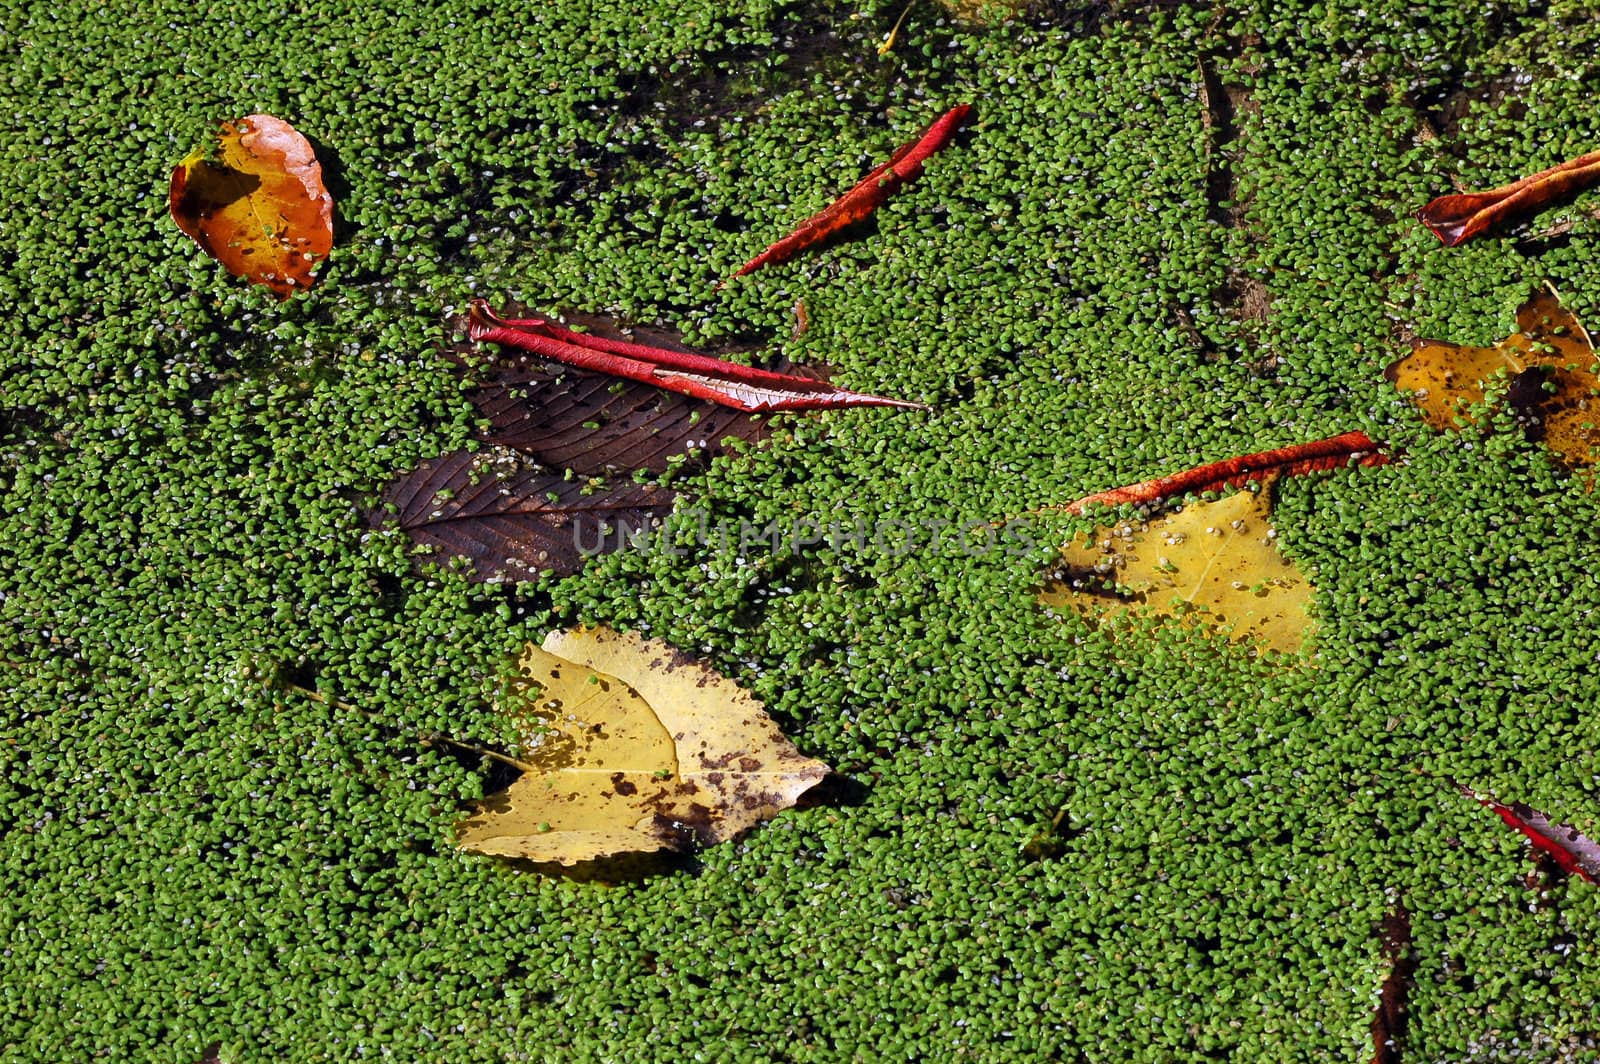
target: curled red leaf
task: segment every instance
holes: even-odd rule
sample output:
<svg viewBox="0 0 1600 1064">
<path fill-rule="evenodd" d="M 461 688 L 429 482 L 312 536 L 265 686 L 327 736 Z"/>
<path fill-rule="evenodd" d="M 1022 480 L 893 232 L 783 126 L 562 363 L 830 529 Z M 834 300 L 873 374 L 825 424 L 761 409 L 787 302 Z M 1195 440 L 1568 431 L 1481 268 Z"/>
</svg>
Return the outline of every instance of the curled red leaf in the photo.
<svg viewBox="0 0 1600 1064">
<path fill-rule="evenodd" d="M 1535 847 L 1547 854 L 1565 871 L 1593 883 L 1600 883 L 1600 844 L 1585 836 L 1572 826 L 1551 821 L 1546 815 L 1521 802 L 1502 803 L 1490 797 L 1479 795 L 1463 785 L 1456 784 L 1463 794 L 1496 813 L 1504 823 L 1526 837 Z"/>
<path fill-rule="evenodd" d="M 1320 440 L 1238 456 L 1169 475 L 1084 496 L 1063 508 L 1068 512 L 1079 513 L 1094 505 L 1110 506 L 1152 503 L 1182 495 L 1217 491 L 1278 475 L 1295 475 L 1343 467 L 1348 464 L 1383 465 L 1391 458 L 1363 432 L 1353 431 Z"/>
<path fill-rule="evenodd" d="M 1447 248 L 1455 246 L 1513 220 L 1530 215 L 1558 202 L 1569 198 L 1600 181 L 1600 151 L 1589 153 L 1492 190 L 1437 197 L 1416 213 Z"/>
<path fill-rule="evenodd" d="M 509 346 L 582 369 L 644 383 L 750 413 L 860 406 L 928 409 L 920 404 L 845 390 L 813 378 L 753 368 L 701 354 L 682 352 L 579 333 L 542 319 L 501 319 L 481 300 L 472 301 L 467 329 L 472 340 Z"/>
<path fill-rule="evenodd" d="M 847 192 L 822 211 L 805 220 L 792 233 L 771 245 L 736 271 L 732 277 L 743 276 L 765 265 L 781 263 L 869 215 L 884 203 L 904 185 L 918 179 L 927 159 L 947 145 L 955 133 L 970 115 L 972 105 L 962 104 L 953 108 L 932 123 L 918 139 L 903 145 L 886 162 L 869 173 Z"/>
</svg>

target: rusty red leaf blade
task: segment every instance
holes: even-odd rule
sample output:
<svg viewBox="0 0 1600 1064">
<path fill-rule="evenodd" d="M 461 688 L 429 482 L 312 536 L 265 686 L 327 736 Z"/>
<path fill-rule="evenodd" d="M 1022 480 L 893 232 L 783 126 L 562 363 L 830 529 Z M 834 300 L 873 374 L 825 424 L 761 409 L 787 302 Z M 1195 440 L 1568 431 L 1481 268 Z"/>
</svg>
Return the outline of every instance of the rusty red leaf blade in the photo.
<svg viewBox="0 0 1600 1064">
<path fill-rule="evenodd" d="M 743 276 L 763 266 L 782 263 L 866 217 L 881 206 L 902 187 L 920 177 L 925 161 L 945 146 L 970 115 L 971 105 L 962 103 L 936 119 L 918 139 L 903 145 L 883 164 L 870 172 L 848 191 L 823 210 L 802 222 L 793 232 L 771 245 L 736 271 L 731 277 Z"/>
<path fill-rule="evenodd" d="M 661 487 L 628 483 L 591 492 L 585 482 L 460 450 L 429 461 L 390 483 L 382 500 L 397 511 L 391 516 L 383 506 L 367 515 L 371 527 L 397 526 L 419 545 L 469 560 L 476 581 L 530 580 L 545 572 L 564 576 L 579 569 L 588 556 L 620 549 L 671 512 L 675 493 Z"/>
<path fill-rule="evenodd" d="M 1177 473 L 1085 496 L 1063 507 L 1069 513 L 1081 513 L 1094 505 L 1151 504 L 1182 495 L 1217 491 L 1278 475 L 1298 475 L 1356 464 L 1368 466 L 1385 464 L 1392 459 L 1363 432 L 1353 431 L 1320 440 L 1243 455 L 1196 467 Z"/>
<path fill-rule="evenodd" d="M 481 299 L 472 301 L 467 330 L 473 340 L 515 348 L 577 368 L 647 384 L 749 413 L 869 406 L 927 409 L 925 405 L 841 389 L 810 377 L 758 369 L 696 353 L 675 351 L 576 333 L 540 319 L 508 320 L 497 317 Z"/>
<path fill-rule="evenodd" d="M 1417 217 L 1430 228 L 1445 246 L 1453 247 L 1488 231 L 1568 199 L 1600 181 L 1600 151 L 1589 153 L 1492 190 L 1437 197 L 1418 211 Z"/>
<path fill-rule="evenodd" d="M 1407 999 L 1418 965 L 1418 958 L 1412 947 L 1410 915 L 1402 899 L 1397 900 L 1393 908 L 1386 916 L 1380 927 L 1382 954 L 1388 973 L 1383 982 L 1371 1027 L 1373 1050 L 1372 1064 L 1400 1064 L 1400 1042 L 1405 1032 Z"/>
<path fill-rule="evenodd" d="M 1458 782 L 1457 786 L 1463 794 L 1496 813 L 1504 823 L 1526 837 L 1536 848 L 1547 854 L 1567 873 L 1576 875 L 1592 883 L 1600 883 L 1600 844 L 1585 836 L 1572 826 L 1551 821 L 1546 815 L 1521 802 L 1502 803 L 1491 797 L 1480 795 Z"/>
</svg>

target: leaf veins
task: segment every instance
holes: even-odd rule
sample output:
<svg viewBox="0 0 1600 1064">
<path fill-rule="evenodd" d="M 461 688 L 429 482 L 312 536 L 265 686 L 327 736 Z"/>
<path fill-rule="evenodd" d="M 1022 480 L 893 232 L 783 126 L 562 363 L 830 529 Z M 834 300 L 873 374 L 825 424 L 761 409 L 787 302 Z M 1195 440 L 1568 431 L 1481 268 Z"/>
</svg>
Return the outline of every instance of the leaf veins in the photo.
<svg viewBox="0 0 1600 1064">
<path fill-rule="evenodd" d="M 393 523 L 419 545 L 470 561 L 476 581 L 530 580 L 545 572 L 563 576 L 576 571 L 588 556 L 617 550 L 671 512 L 675 494 L 655 485 L 624 484 L 594 491 L 584 482 L 512 462 L 489 460 L 462 450 L 429 461 L 389 484 L 382 500 L 396 511 L 392 519 L 383 506 L 368 516 L 374 528 Z"/>
</svg>

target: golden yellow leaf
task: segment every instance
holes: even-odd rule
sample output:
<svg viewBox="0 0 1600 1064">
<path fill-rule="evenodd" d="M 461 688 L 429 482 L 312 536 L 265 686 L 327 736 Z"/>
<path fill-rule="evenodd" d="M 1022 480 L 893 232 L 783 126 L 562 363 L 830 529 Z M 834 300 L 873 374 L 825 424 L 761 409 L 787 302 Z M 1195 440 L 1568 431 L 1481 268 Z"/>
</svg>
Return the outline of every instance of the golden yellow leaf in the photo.
<svg viewBox="0 0 1600 1064">
<path fill-rule="evenodd" d="M 1593 465 L 1600 445 L 1600 386 L 1594 349 L 1588 334 L 1552 291 L 1539 291 L 1517 311 L 1518 331 L 1494 346 L 1479 348 L 1432 340 L 1415 341 L 1412 352 L 1389 367 L 1386 376 L 1400 389 L 1411 392 L 1427 423 L 1439 430 L 1451 430 L 1471 421 L 1470 409 L 1485 402 L 1487 383 L 1503 375 L 1508 383 L 1505 400 L 1526 424 L 1529 438 L 1545 444 L 1570 466 Z"/>
<path fill-rule="evenodd" d="M 1307 609 L 1314 590 L 1307 579 L 1276 549 L 1271 521 L 1269 485 L 1259 492 L 1243 491 L 1213 502 L 1197 502 L 1149 522 L 1124 522 L 1077 535 L 1063 550 L 1062 574 L 1039 597 L 1048 606 L 1066 606 L 1094 616 L 1136 607 L 1157 615 L 1176 615 L 1191 607 L 1203 608 L 1200 618 L 1223 627 L 1231 638 L 1256 642 L 1287 653 L 1298 650 L 1314 625 Z"/>
<path fill-rule="evenodd" d="M 830 771 L 824 763 L 801 755 L 749 693 L 704 665 L 690 660 L 661 642 L 601 627 L 549 634 L 542 648 L 528 644 L 520 660 L 516 692 L 527 711 L 521 759 L 532 766 L 505 791 L 490 797 L 458 825 L 458 845 L 480 853 L 568 865 L 622 853 L 655 851 L 724 841 L 787 808 Z"/>
<path fill-rule="evenodd" d="M 270 115 L 255 114 L 222 125 L 216 149 L 196 151 L 179 163 L 170 180 L 169 208 L 176 225 L 232 273 L 267 286 L 283 298 L 311 285 L 314 264 L 327 256 L 332 246 L 332 201 L 322 181 L 321 167 L 309 142 L 294 127 Z"/>
</svg>

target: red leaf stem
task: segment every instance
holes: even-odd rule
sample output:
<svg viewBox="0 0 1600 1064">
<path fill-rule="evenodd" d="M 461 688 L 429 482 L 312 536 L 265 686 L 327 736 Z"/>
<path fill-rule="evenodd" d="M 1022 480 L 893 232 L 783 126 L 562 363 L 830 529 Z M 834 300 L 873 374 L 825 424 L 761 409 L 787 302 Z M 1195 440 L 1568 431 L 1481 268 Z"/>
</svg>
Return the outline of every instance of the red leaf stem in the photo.
<svg viewBox="0 0 1600 1064">
<path fill-rule="evenodd" d="M 1353 431 L 1320 440 L 1235 457 L 1200 466 L 1178 473 L 1088 495 L 1065 506 L 1068 512 L 1081 513 L 1093 505 L 1115 506 L 1127 503 L 1146 504 L 1185 494 L 1215 491 L 1231 486 L 1235 487 L 1276 474 L 1296 475 L 1341 467 L 1353 462 L 1362 465 L 1383 465 L 1391 460 L 1365 433 Z"/>
<path fill-rule="evenodd" d="M 743 276 L 765 265 L 782 263 L 802 251 L 823 241 L 836 232 L 868 216 L 904 186 L 919 177 L 928 158 L 946 146 L 971 113 L 971 104 L 962 104 L 953 108 L 932 123 L 918 139 L 901 146 L 886 162 L 869 173 L 847 192 L 822 211 L 805 220 L 792 233 L 771 245 L 736 271 L 731 277 Z"/>
<path fill-rule="evenodd" d="M 928 409 L 921 404 L 844 390 L 812 378 L 759 369 L 699 354 L 664 349 L 577 333 L 541 319 L 501 319 L 481 300 L 473 300 L 469 314 L 468 333 L 473 340 L 512 347 L 585 370 L 633 380 L 751 413 L 861 406 L 877 406 Z"/>
</svg>

